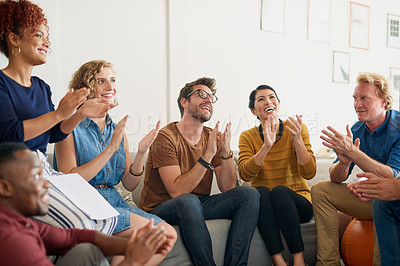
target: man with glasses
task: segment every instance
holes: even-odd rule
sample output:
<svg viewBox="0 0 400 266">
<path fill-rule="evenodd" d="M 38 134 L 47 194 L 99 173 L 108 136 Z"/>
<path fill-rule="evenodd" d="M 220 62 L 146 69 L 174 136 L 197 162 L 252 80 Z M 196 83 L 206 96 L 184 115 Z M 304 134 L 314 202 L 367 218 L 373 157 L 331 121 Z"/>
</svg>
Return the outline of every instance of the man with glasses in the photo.
<svg viewBox="0 0 400 266">
<path fill-rule="evenodd" d="M 143 190 L 139 207 L 160 217 L 173 225 L 179 225 L 181 236 L 184 244 L 194 265 L 215 265 L 213 258 L 211 241 L 205 220 L 216 219 L 228 219 L 232 220 L 226 245 L 224 265 L 247 265 L 250 244 L 257 223 L 259 204 L 259 194 L 253 187 L 236 187 L 237 181 L 237 176 L 230 147 L 231 130 L 229 122 L 223 133 L 218 132 L 219 121 L 213 129 L 203 126 L 204 122 L 209 121 L 213 112 L 213 104 L 217 101 L 214 79 L 204 77 L 185 85 L 181 91 L 177 101 L 181 114 L 181 121 L 170 123 L 161 130 L 149 150 Z M 221 194 L 210 195 L 214 171 Z"/>
</svg>

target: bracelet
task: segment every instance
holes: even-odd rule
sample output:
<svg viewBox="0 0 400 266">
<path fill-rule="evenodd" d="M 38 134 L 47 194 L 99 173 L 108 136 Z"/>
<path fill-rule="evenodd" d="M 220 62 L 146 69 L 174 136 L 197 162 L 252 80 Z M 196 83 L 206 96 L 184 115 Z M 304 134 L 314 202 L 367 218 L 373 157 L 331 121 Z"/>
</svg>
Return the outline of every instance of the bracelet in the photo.
<svg viewBox="0 0 400 266">
<path fill-rule="evenodd" d="M 212 164 L 207 162 L 208 161 L 206 161 L 201 157 L 199 157 L 198 162 L 203 166 L 208 169 L 212 169 L 210 170 L 214 171 L 214 168 Z"/>
<path fill-rule="evenodd" d="M 232 158 L 233 156 L 233 152 L 234 151 L 230 150 L 229 155 L 227 157 L 223 157 L 221 152 L 221 157 L 223 160 L 227 160 Z"/>
<path fill-rule="evenodd" d="M 141 176 L 143 174 L 144 170 L 144 166 L 143 165 L 143 170 L 139 173 L 136 172 L 132 170 L 132 167 L 133 163 L 132 163 L 129 168 L 129 172 L 134 176 Z"/>
</svg>

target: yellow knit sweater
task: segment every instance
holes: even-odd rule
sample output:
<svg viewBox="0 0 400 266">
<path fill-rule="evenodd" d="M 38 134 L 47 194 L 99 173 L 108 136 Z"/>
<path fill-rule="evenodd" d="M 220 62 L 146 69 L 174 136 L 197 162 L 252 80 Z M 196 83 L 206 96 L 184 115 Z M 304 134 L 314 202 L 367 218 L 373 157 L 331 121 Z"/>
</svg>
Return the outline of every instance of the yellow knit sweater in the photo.
<svg viewBox="0 0 400 266">
<path fill-rule="evenodd" d="M 271 148 L 265 157 L 262 165 L 258 165 L 254 162 L 253 157 L 261 148 L 263 142 L 260 136 L 258 127 L 252 128 L 241 133 L 239 140 L 239 153 L 238 170 L 241 177 L 244 181 L 250 181 L 250 185 L 254 187 L 263 186 L 267 187 L 271 189 L 279 185 L 285 186 L 308 199 L 311 203 L 311 198 L 310 189 L 305 180 L 312 179 L 316 173 L 316 160 L 311 147 L 308 130 L 304 123 L 302 129 L 301 135 L 305 145 L 311 157 L 308 163 L 302 165 L 298 164 L 294 145 L 291 138 L 291 135 L 284 126 L 281 138 Z"/>
</svg>

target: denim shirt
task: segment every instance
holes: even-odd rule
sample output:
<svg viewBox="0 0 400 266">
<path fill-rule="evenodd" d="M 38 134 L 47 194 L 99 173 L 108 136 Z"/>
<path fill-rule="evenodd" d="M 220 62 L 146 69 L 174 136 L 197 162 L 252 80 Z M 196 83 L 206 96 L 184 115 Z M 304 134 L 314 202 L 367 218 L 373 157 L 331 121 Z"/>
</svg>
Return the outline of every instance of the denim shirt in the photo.
<svg viewBox="0 0 400 266">
<path fill-rule="evenodd" d="M 368 128 L 365 122 L 358 121 L 353 125 L 351 129 L 353 136 L 353 144 L 356 138 L 360 138 L 360 145 L 359 149 L 371 158 L 381 163 L 391 167 L 395 178 L 400 172 L 400 112 L 395 110 L 389 110 L 386 114 L 386 118 L 383 124 L 378 128 L 372 132 Z M 348 176 L 351 173 L 355 163 L 352 162 L 349 169 Z M 335 162 L 339 160 L 336 158 Z"/>
<path fill-rule="evenodd" d="M 106 119 L 106 125 L 101 132 L 95 122 L 89 118 L 86 118 L 73 130 L 77 161 L 77 166 L 83 165 L 94 159 L 97 156 L 108 146 L 111 140 L 116 125 L 112 120 L 108 113 Z M 124 174 L 126 166 L 126 153 L 124 147 L 124 139 L 122 139 L 119 149 L 110 159 L 95 177 L 88 182 L 92 185 L 107 184 L 105 185 L 115 186 L 120 182 Z"/>
</svg>

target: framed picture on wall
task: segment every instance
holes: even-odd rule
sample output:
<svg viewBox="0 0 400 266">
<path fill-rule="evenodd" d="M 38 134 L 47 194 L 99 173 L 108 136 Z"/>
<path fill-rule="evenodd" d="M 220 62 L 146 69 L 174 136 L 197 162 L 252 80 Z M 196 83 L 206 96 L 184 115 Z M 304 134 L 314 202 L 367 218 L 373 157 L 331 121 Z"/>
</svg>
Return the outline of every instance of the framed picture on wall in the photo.
<svg viewBox="0 0 400 266">
<path fill-rule="evenodd" d="M 368 50 L 369 48 L 369 31 L 370 17 L 369 6 L 364 5 L 353 2 L 350 2 L 350 31 L 349 46 L 355 48 L 363 49 Z"/>
<path fill-rule="evenodd" d="M 278 33 L 285 33 L 285 0 L 261 0 L 261 21 L 260 26 L 262 31 L 263 30 Z"/>
<path fill-rule="evenodd" d="M 350 63 L 350 54 L 346 52 L 334 51 L 333 54 L 333 77 L 332 81 L 334 82 L 341 83 L 349 83 Z"/>
<path fill-rule="evenodd" d="M 387 14 L 387 46 L 389 47 L 396 48 L 400 48 L 400 32 L 399 28 L 400 24 L 400 16 L 391 14 Z"/>
<path fill-rule="evenodd" d="M 390 78 L 393 88 L 392 94 L 393 98 L 393 107 L 397 110 L 399 110 L 400 94 L 400 68 L 391 67 L 390 70 Z"/>
<path fill-rule="evenodd" d="M 330 43 L 330 35 L 331 13 L 331 0 L 308 0 L 308 8 L 307 31 L 307 36 L 308 40 L 312 40 L 326 43 Z"/>
</svg>

